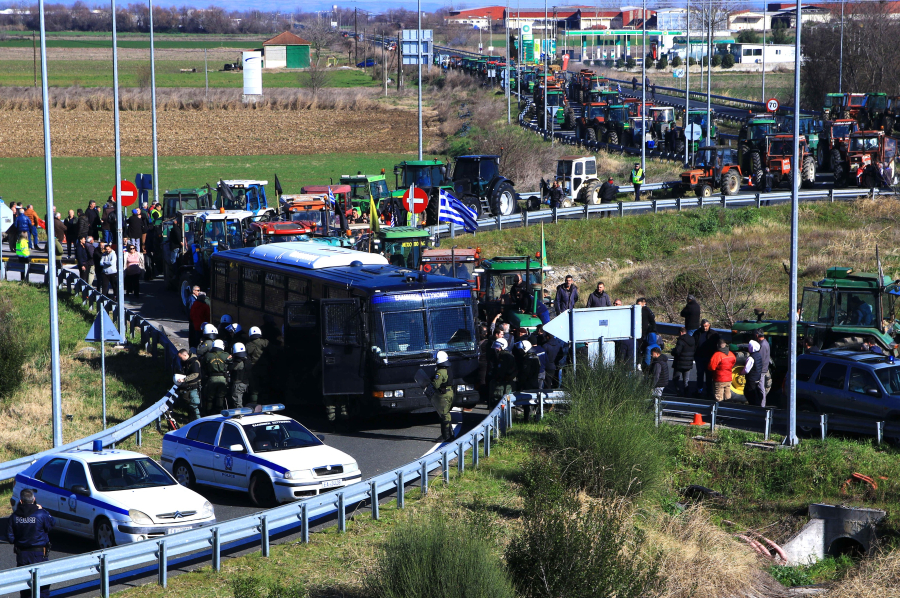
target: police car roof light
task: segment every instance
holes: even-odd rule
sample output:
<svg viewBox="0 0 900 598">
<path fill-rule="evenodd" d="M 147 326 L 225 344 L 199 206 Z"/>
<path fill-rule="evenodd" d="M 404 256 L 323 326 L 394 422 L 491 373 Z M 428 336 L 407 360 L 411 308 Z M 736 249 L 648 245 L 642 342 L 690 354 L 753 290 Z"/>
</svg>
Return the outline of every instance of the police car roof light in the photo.
<svg viewBox="0 0 900 598">
<path fill-rule="evenodd" d="M 238 408 L 234 409 L 221 410 L 221 414 L 223 416 L 229 418 L 242 415 L 250 415 L 254 413 L 253 408 Z"/>
<path fill-rule="evenodd" d="M 103 445 L 102 440 L 94 440 L 92 444 L 92 451 L 95 452 L 102 452 L 103 448 Z"/>
<path fill-rule="evenodd" d="M 271 404 L 269 405 L 262 405 L 260 411 L 264 413 L 269 412 L 281 411 L 285 409 L 285 406 L 282 404 Z"/>
</svg>

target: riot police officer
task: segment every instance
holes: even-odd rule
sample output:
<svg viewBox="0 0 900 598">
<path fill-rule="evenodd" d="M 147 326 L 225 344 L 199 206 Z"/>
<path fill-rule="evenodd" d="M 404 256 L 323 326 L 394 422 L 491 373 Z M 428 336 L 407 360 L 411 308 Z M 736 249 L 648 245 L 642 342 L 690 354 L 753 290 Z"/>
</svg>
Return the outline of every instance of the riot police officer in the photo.
<svg viewBox="0 0 900 598">
<path fill-rule="evenodd" d="M 229 366 L 229 370 L 231 379 L 231 397 L 232 403 L 231 407 L 236 408 L 240 408 L 244 406 L 243 398 L 247 390 L 252 374 L 252 364 L 247 354 L 245 346 L 239 342 L 235 342 L 232 348 L 232 361 Z"/>
<path fill-rule="evenodd" d="M 252 366 L 250 379 L 249 396 L 249 402 L 255 403 L 259 403 L 259 396 L 262 392 L 264 400 L 266 397 L 266 378 L 265 374 L 268 366 L 268 351 L 269 341 L 262 337 L 262 333 L 259 327 L 254 326 L 249 329 L 249 340 L 246 344 L 246 351 Z"/>
<path fill-rule="evenodd" d="M 453 438 L 450 413 L 453 401 L 453 391 L 449 369 L 448 356 L 446 352 L 442 351 L 438 351 L 436 355 L 437 369 L 432 382 L 435 392 L 431 398 L 431 402 L 439 416 L 441 424 L 441 436 L 438 440 L 449 441 Z"/>
<path fill-rule="evenodd" d="M 227 376 L 232 357 L 225 352 L 224 343 L 220 338 L 213 342 L 213 349 L 204 356 L 202 361 L 207 380 L 205 398 L 206 414 L 213 414 L 225 408 L 228 385 Z"/>
<path fill-rule="evenodd" d="M 213 349 L 213 342 L 218 338 L 218 330 L 214 325 L 207 323 L 202 326 L 202 339 L 196 350 L 197 357 L 202 360 L 206 353 Z"/>
<path fill-rule="evenodd" d="M 9 543 L 14 545 L 14 551 L 16 555 L 16 565 L 21 567 L 48 561 L 50 548 L 49 531 L 55 524 L 54 518 L 37 503 L 33 491 L 26 488 L 21 491 L 19 503 L 8 521 L 7 536 Z M 40 587 L 39 594 L 42 598 L 49 598 L 49 585 Z M 19 593 L 22 598 L 31 597 L 33 592 L 26 590 Z"/>
<path fill-rule="evenodd" d="M 198 359 L 194 353 L 195 349 L 189 351 L 185 349 L 181 349 L 178 354 L 178 358 L 181 362 L 182 370 L 182 374 L 176 374 L 175 379 L 178 386 L 180 399 L 182 400 L 188 412 L 191 422 L 200 418 L 200 408 L 201 404 L 200 391 L 202 376 L 202 369 Z"/>
</svg>

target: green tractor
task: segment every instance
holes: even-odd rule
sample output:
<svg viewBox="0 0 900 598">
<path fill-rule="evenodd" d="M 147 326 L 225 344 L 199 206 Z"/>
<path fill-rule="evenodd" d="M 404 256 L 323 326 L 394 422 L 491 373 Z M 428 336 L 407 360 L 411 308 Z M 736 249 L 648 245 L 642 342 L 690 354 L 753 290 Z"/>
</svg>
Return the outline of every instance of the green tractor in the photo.
<svg viewBox="0 0 900 598">
<path fill-rule="evenodd" d="M 749 176 L 753 186 L 759 188 L 763 182 L 767 148 L 767 136 L 774 135 L 778 133 L 778 124 L 773 114 L 756 114 L 751 116 L 741 128 L 738 135 L 738 158 L 740 167 L 745 176 Z"/>
<path fill-rule="evenodd" d="M 552 87 L 547 90 L 547 107 L 545 111 L 544 106 L 544 100 L 543 93 L 536 94 L 535 106 L 539 114 L 538 123 L 542 128 L 549 129 L 551 122 L 554 128 L 559 129 L 571 130 L 575 128 L 575 118 L 573 109 L 569 105 L 566 97 L 564 93 L 561 89 Z"/>
<path fill-rule="evenodd" d="M 500 155 L 469 155 L 456 158 L 452 179 L 453 194 L 469 207 L 475 210 L 477 218 L 501 215 L 508 216 L 518 211 L 518 195 L 515 190 L 513 182 L 500 174 Z"/>
<path fill-rule="evenodd" d="M 830 156 L 825 150 L 824 146 L 820 147 L 820 135 L 822 135 L 824 126 L 822 119 L 818 116 L 814 115 L 800 115 L 800 120 L 799 125 L 800 131 L 800 135 L 805 136 L 810 154 L 816 158 L 817 167 L 821 167 Z M 793 113 L 784 117 L 780 126 L 781 132 L 788 134 L 793 134 L 794 118 Z"/>
<path fill-rule="evenodd" d="M 707 113 L 705 109 L 703 110 L 690 110 L 687 115 L 683 115 L 683 127 L 675 127 L 672 139 L 674 153 L 679 153 L 683 152 L 688 141 L 685 131 L 686 126 L 694 129 L 699 128 L 700 132 L 696 139 L 690 140 L 690 144 L 689 149 L 690 153 L 695 153 L 701 145 L 714 145 L 718 137 L 718 131 L 715 121 L 715 112 L 712 113 L 713 121 L 710 126 L 709 136 L 712 142 L 704 142 L 707 135 Z"/>
<path fill-rule="evenodd" d="M 840 118 L 844 104 L 845 96 L 843 93 L 827 93 L 824 99 L 822 110 L 826 119 L 833 120 Z"/>
<path fill-rule="evenodd" d="M 629 111 L 629 106 L 624 104 L 606 106 L 605 121 L 606 129 L 603 141 L 607 143 L 615 145 L 620 144 L 627 144 L 633 135 L 631 115 Z"/>
<path fill-rule="evenodd" d="M 438 225 L 439 197 L 440 188 L 453 193 L 454 189 L 446 166 L 441 160 L 422 160 L 420 161 L 406 161 L 394 166 L 395 189 L 390 196 L 399 201 L 408 189 L 413 185 L 427 192 L 429 199 L 428 204 L 424 213 L 426 226 Z M 416 223 L 411 220 L 404 224 L 412 225 Z"/>
<path fill-rule="evenodd" d="M 804 338 L 812 338 L 813 345 L 826 349 L 836 348 L 859 349 L 864 339 L 871 338 L 888 355 L 898 356 L 897 343 L 900 338 L 900 284 L 876 273 L 857 273 L 846 267 L 834 267 L 826 269 L 825 278 L 803 289 L 798 326 L 798 343 Z M 738 360 L 733 374 L 732 390 L 743 395 L 743 375 L 740 371 L 746 361 L 747 353 L 741 351 L 739 345 L 747 345 L 754 330 L 761 329 L 770 343 L 772 360 L 765 385 L 780 388 L 788 369 L 790 321 L 784 320 L 764 320 L 765 312 L 757 311 L 757 320 L 738 321 L 732 327 L 732 349 L 737 351 Z"/>
<path fill-rule="evenodd" d="M 163 220 L 170 220 L 174 218 L 179 211 L 190 210 L 205 210 L 212 209 L 213 205 L 213 196 L 211 186 L 207 186 L 194 188 L 180 188 L 168 190 L 163 194 Z"/>
<path fill-rule="evenodd" d="M 506 256 L 482 261 L 481 266 L 474 270 L 478 277 L 478 289 L 479 309 L 481 320 L 490 322 L 497 313 L 514 328 L 524 328 L 531 333 L 542 322 L 536 315 L 536 301 L 540 301 L 544 270 L 550 271 L 549 267 L 541 268 L 541 259 L 528 256 Z"/>
<path fill-rule="evenodd" d="M 373 234 L 371 249 L 373 253 L 382 253 L 392 265 L 413 270 L 419 270 L 424 249 L 432 247 L 432 238 L 427 229 L 411 226 L 398 226 L 396 227 L 383 227 L 377 232 Z M 367 245 L 367 239 L 363 238 L 360 243 Z M 361 246 L 357 249 L 368 250 L 367 246 Z"/>
<path fill-rule="evenodd" d="M 381 200 L 390 197 L 390 192 L 388 188 L 385 175 L 383 168 L 380 175 L 367 175 L 359 172 L 355 175 L 342 175 L 340 179 L 339 183 L 343 185 L 349 185 L 352 189 L 349 197 L 352 207 L 360 210 L 360 213 L 368 213 L 370 206 L 370 200 L 374 200 L 376 209 L 380 209 Z"/>
<path fill-rule="evenodd" d="M 865 107 L 858 117 L 861 129 L 866 130 L 880 130 L 885 127 L 884 119 L 888 105 L 888 97 L 886 93 L 866 93 Z"/>
</svg>

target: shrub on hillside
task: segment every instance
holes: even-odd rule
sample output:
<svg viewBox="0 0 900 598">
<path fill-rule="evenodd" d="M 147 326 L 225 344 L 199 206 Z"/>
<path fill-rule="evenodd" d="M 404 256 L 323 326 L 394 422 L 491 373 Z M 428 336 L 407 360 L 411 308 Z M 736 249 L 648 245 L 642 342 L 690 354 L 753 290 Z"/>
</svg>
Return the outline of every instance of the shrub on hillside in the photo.
<svg viewBox="0 0 900 598">
<path fill-rule="evenodd" d="M 667 57 L 664 55 L 657 61 L 656 65 L 656 69 L 666 69 L 668 66 L 668 61 Z"/>
<path fill-rule="evenodd" d="M 422 519 L 406 521 L 398 525 L 381 548 L 376 565 L 366 581 L 369 594 L 379 598 L 514 598 L 512 586 L 500 561 L 493 553 L 490 544 L 472 527 L 456 521 L 447 521 L 441 514 L 431 513 Z"/>
<path fill-rule="evenodd" d="M 620 69 L 625 65 L 625 61 L 621 58 L 617 58 L 619 59 L 616 59 L 615 64 L 616 68 L 620 68 Z"/>
<path fill-rule="evenodd" d="M 20 325 L 16 317 L 13 307 L 9 301 L 4 300 L 0 302 L 0 401 L 8 399 L 22 384 L 24 377 L 23 369 L 27 356 L 20 334 Z"/>
<path fill-rule="evenodd" d="M 569 411 L 554 428 L 557 449 L 554 454 L 566 484 L 596 497 L 612 494 L 629 497 L 655 490 L 663 483 L 665 451 L 647 403 L 651 393 L 645 377 L 623 365 L 610 366 L 598 364 L 579 367 L 577 376 L 568 384 Z"/>
<path fill-rule="evenodd" d="M 562 595 L 568 598 L 639 598 L 647 595 L 659 586 L 658 563 L 654 556 L 650 561 L 641 553 L 645 543 L 644 535 L 633 527 L 628 506 L 623 499 L 604 502 L 589 499 L 585 505 L 561 485 L 559 471 L 549 459 L 537 457 L 524 467 L 525 507 L 521 533 L 513 539 L 506 551 L 507 566 L 520 596 L 524 598 L 555 598 Z"/>
</svg>

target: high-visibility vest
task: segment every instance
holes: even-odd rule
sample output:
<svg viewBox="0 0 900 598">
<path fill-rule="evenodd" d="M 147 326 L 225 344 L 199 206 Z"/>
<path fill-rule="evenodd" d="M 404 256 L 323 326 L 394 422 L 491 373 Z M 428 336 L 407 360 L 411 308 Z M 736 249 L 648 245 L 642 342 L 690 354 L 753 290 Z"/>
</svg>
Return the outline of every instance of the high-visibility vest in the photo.
<svg viewBox="0 0 900 598">
<path fill-rule="evenodd" d="M 642 168 L 635 169 L 637 170 L 632 170 L 631 175 L 633 184 L 642 184 L 644 180 L 644 176 Z"/>
<path fill-rule="evenodd" d="M 20 238 L 16 244 L 16 252 L 17 256 L 26 258 L 30 256 L 30 251 L 29 244 L 27 238 Z"/>
</svg>

